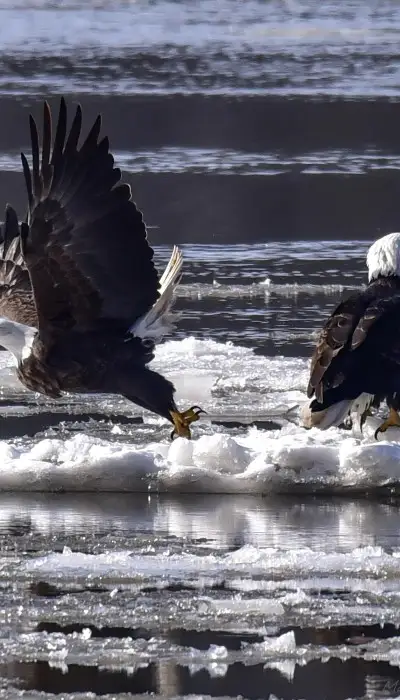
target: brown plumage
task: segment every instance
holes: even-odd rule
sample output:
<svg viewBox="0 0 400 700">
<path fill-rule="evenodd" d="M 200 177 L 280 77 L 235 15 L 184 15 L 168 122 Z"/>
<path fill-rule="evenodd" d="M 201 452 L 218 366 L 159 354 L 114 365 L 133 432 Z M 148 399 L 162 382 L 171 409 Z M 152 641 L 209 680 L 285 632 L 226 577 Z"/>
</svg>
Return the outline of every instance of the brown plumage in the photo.
<svg viewBox="0 0 400 700">
<path fill-rule="evenodd" d="M 83 144 L 78 146 L 82 124 L 82 111 L 78 106 L 68 135 L 66 102 L 62 98 L 53 146 L 51 113 L 48 104 L 44 104 L 42 147 L 41 155 L 36 124 L 31 115 L 32 170 L 22 153 L 22 162 L 28 196 L 27 220 L 19 226 L 14 209 L 7 207 L 2 246 L 2 263 L 0 267 L 0 315 L 35 328 L 37 332 L 17 355 L 19 379 L 28 388 L 53 397 L 60 396 L 62 391 L 122 394 L 133 402 L 170 420 L 177 434 L 190 437 L 189 424 L 199 416 L 196 407 L 180 414 L 173 399 L 174 387 L 163 376 L 145 367 L 153 357 L 154 346 L 170 323 L 166 320 L 172 303 L 172 291 L 180 279 L 182 259 L 176 249 L 170 262 L 168 278 L 160 284 L 142 215 L 131 198 L 130 186 L 121 182 L 121 171 L 115 167 L 107 137 L 100 138 L 101 118 L 97 118 Z M 0 327 L 0 344 L 4 344 Z"/>
<path fill-rule="evenodd" d="M 315 397 L 303 411 L 303 421 L 306 427 L 318 426 L 323 429 L 341 423 L 357 401 L 357 412 L 365 415 L 365 410 L 386 398 L 389 404 L 391 399 L 400 388 L 400 278 L 394 275 L 385 277 L 380 276 L 369 283 L 366 289 L 352 295 L 337 306 L 322 329 L 311 360 L 310 376 L 307 389 L 308 398 Z"/>
<path fill-rule="evenodd" d="M 340 386 L 347 379 L 350 368 L 357 377 L 359 363 L 364 364 L 368 350 L 378 350 L 377 358 L 386 358 L 388 351 L 393 359 L 393 346 L 385 347 L 388 331 L 399 344 L 400 334 L 397 330 L 396 315 L 400 313 L 400 282 L 395 278 L 374 280 L 364 292 L 352 295 L 346 300 L 341 302 L 331 315 L 321 332 L 312 357 L 309 383 L 307 389 L 307 394 L 310 398 L 314 393 L 318 402 L 322 403 L 327 390 Z M 365 376 L 363 380 L 366 385 L 374 383 L 374 378 Z M 384 333 L 382 338 L 382 320 L 386 321 Z M 392 317 L 394 317 L 393 327 L 389 325 Z M 398 349 L 400 361 L 400 344 Z"/>
<path fill-rule="evenodd" d="M 22 255 L 19 224 L 13 208 L 7 207 L 4 226 L 0 232 L 1 237 L 0 242 L 0 317 L 6 317 L 13 321 L 19 322 L 29 326 L 37 327 L 37 320 L 35 304 L 29 274 Z"/>
</svg>

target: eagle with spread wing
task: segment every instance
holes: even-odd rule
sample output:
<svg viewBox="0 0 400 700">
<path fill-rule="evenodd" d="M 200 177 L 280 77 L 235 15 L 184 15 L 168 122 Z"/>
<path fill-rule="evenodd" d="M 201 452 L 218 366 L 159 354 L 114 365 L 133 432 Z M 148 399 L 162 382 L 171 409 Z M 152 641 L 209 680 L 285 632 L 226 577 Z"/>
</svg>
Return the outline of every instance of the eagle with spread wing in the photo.
<svg viewBox="0 0 400 700">
<path fill-rule="evenodd" d="M 302 421 L 305 428 L 317 427 L 324 430 L 332 426 L 338 426 L 351 413 L 357 413 L 362 424 L 371 405 L 378 405 L 385 398 L 390 410 L 388 418 L 376 429 L 375 436 L 393 426 L 400 426 L 399 407 L 400 377 L 400 233 L 391 233 L 377 240 L 370 248 L 367 255 L 368 285 L 364 290 L 353 294 L 337 306 L 322 329 L 313 354 L 307 392 L 308 398 L 315 397 L 302 409 Z"/>
<path fill-rule="evenodd" d="M 79 146 L 82 124 L 82 111 L 78 105 L 68 133 L 66 104 L 62 97 L 53 145 L 51 112 L 48 103 L 44 103 L 42 144 L 41 153 L 37 125 L 30 116 L 32 163 L 31 169 L 25 155 L 21 156 L 28 197 L 28 214 L 21 225 L 13 208 L 7 205 L 0 246 L 0 344 L 14 355 L 19 379 L 28 389 L 55 398 L 66 392 L 120 394 L 141 407 L 168 419 L 175 428 L 171 434 L 190 438 L 190 424 L 198 419 L 201 409 L 195 406 L 184 412 L 179 412 L 175 403 L 173 383 L 147 367 L 153 356 L 155 344 L 173 327 L 173 292 L 181 276 L 182 256 L 176 246 L 162 278 L 158 276 L 142 215 L 132 199 L 130 187 L 121 181 L 121 172 L 114 164 L 107 137 L 100 138 L 101 120 L 99 115 L 83 143 Z"/>
</svg>

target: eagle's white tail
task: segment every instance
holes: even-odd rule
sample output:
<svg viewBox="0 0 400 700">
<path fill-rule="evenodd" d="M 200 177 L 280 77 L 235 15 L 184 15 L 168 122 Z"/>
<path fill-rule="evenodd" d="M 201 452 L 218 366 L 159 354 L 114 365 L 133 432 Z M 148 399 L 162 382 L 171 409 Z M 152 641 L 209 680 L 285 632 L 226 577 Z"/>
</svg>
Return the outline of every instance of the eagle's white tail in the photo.
<svg viewBox="0 0 400 700">
<path fill-rule="evenodd" d="M 159 303 L 164 294 L 170 290 L 170 296 L 172 299 L 172 293 L 175 287 L 179 282 L 178 274 L 180 276 L 183 263 L 183 257 L 181 252 L 177 246 L 174 246 L 170 259 L 159 282 L 160 286 L 160 297 L 153 308 Z"/>
<path fill-rule="evenodd" d="M 345 418 L 349 415 L 352 406 L 353 400 L 343 400 L 319 411 L 311 411 L 311 402 L 303 407 L 301 411 L 301 420 L 304 427 L 309 428 L 316 427 L 321 430 L 325 430 L 333 426 L 337 426 L 342 423 Z"/>
<path fill-rule="evenodd" d="M 317 405 L 315 399 L 301 409 L 301 418 L 303 426 L 307 428 L 317 427 L 321 430 L 325 430 L 333 426 L 339 426 L 349 415 L 356 414 L 358 421 L 364 413 L 370 406 L 373 400 L 374 396 L 367 393 L 362 393 L 355 399 L 344 399 L 319 410 L 312 410 Z"/>
<path fill-rule="evenodd" d="M 150 339 L 156 343 L 160 341 L 162 337 L 172 330 L 177 315 L 171 313 L 174 299 L 174 291 L 180 280 L 183 262 L 183 257 L 181 252 L 178 247 L 174 246 L 171 257 L 159 282 L 160 288 L 160 295 L 153 307 L 130 328 L 130 333 L 143 339 Z"/>
</svg>

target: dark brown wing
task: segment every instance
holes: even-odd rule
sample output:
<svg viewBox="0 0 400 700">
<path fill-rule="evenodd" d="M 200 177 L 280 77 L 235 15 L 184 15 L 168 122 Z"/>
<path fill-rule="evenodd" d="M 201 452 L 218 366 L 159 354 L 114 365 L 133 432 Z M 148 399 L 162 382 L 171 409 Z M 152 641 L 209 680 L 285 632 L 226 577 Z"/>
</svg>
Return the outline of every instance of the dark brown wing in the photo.
<svg viewBox="0 0 400 700">
<path fill-rule="evenodd" d="M 14 210 L 9 205 L 6 209 L 4 225 L 0 234 L 0 316 L 8 318 L 13 321 L 37 327 L 37 320 L 35 304 L 29 274 L 23 259 L 20 238 L 20 231 L 17 216 Z"/>
<path fill-rule="evenodd" d="M 323 328 L 318 339 L 312 358 L 311 363 L 310 377 L 307 390 L 307 396 L 310 397 L 315 393 L 317 400 L 322 402 L 323 386 L 322 381 L 327 370 L 336 356 L 346 345 L 351 337 L 353 331 L 359 320 L 359 316 L 355 315 L 354 305 L 349 301 L 341 302 L 332 314 Z"/>
<path fill-rule="evenodd" d="M 324 386 L 324 380 L 329 374 L 329 387 L 339 386 L 346 377 L 347 372 L 349 355 L 352 355 L 351 360 L 357 361 L 355 351 L 367 341 L 383 356 L 387 351 L 394 353 L 394 343 L 397 348 L 398 323 L 396 319 L 400 316 L 400 291 L 390 286 L 380 287 L 378 283 L 374 283 L 366 291 L 353 295 L 339 304 L 328 320 L 320 334 L 311 362 L 310 378 L 307 390 L 308 397 L 312 396 L 314 392 L 318 401 L 322 403 Z M 394 330 L 394 337 L 381 336 L 379 323 L 385 316 L 388 321 L 388 328 Z"/>
<path fill-rule="evenodd" d="M 43 338 L 56 335 L 68 329 L 83 332 L 108 323 L 127 329 L 140 317 L 149 310 L 159 295 L 158 275 L 153 263 L 153 251 L 147 241 L 146 230 L 141 213 L 131 199 L 130 186 L 120 183 L 121 173 L 114 165 L 107 138 L 99 139 L 101 119 L 97 118 L 82 146 L 78 148 L 82 119 L 81 107 L 77 108 L 68 137 L 66 106 L 62 98 L 52 153 L 51 149 L 52 133 L 51 114 L 48 104 L 44 104 L 43 144 L 40 163 L 38 133 L 34 119 L 30 117 L 32 152 L 32 173 L 23 154 L 22 159 L 29 203 L 27 222 L 20 227 L 24 258 L 30 275 L 37 311 L 39 332 Z"/>
<path fill-rule="evenodd" d="M 351 350 L 355 350 L 363 343 L 379 321 L 386 316 L 393 326 L 393 321 L 396 326 L 398 326 L 396 317 L 399 313 L 400 303 L 400 289 L 389 297 L 386 295 L 377 298 L 368 305 L 358 323 L 353 333 L 351 341 Z M 397 346 L 397 335 L 395 327 L 395 341 Z M 395 314 L 395 318 L 392 319 L 393 314 Z M 388 348 L 390 352 L 393 348 Z"/>
</svg>

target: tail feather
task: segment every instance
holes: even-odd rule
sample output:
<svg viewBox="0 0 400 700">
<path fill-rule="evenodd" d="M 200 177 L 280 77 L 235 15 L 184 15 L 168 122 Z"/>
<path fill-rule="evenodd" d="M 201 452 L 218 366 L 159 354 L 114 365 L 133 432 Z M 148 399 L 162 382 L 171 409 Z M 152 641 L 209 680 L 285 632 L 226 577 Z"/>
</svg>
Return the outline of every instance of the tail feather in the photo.
<svg viewBox="0 0 400 700">
<path fill-rule="evenodd" d="M 169 290 L 171 284 L 175 287 L 179 283 L 180 279 L 183 262 L 183 255 L 177 246 L 174 246 L 170 259 L 159 282 L 160 288 L 160 298 Z"/>
<path fill-rule="evenodd" d="M 314 400 L 304 406 L 301 411 L 301 419 L 303 427 L 308 428 L 318 427 L 321 430 L 326 430 L 333 426 L 339 426 L 349 414 L 353 403 L 353 399 L 345 399 L 340 401 L 320 410 L 316 410 L 316 408 L 319 404 Z"/>
<path fill-rule="evenodd" d="M 172 330 L 177 314 L 172 314 L 171 312 L 174 301 L 174 291 L 180 280 L 182 272 L 183 258 L 182 254 L 178 247 L 174 246 L 171 257 L 159 282 L 159 297 L 149 311 L 143 316 L 130 328 L 130 332 L 134 335 L 143 339 L 148 339 L 156 343 L 160 341 L 162 337 Z"/>
<path fill-rule="evenodd" d="M 331 427 L 340 425 L 349 416 L 355 415 L 359 419 L 371 405 L 374 399 L 373 395 L 366 393 L 362 393 L 358 396 L 350 399 L 346 398 L 339 400 L 336 389 L 334 395 L 328 391 L 323 405 L 314 399 L 304 406 L 301 411 L 301 420 L 304 428 L 308 428 L 317 427 L 321 430 L 326 430 Z"/>
</svg>

